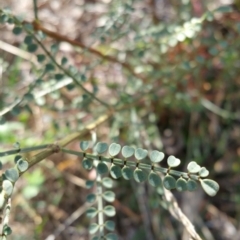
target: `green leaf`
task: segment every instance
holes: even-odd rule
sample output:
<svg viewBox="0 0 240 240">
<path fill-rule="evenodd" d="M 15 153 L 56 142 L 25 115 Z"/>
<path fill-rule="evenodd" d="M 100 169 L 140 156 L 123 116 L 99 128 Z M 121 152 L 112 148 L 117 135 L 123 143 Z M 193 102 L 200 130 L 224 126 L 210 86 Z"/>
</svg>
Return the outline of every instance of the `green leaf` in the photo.
<svg viewBox="0 0 240 240">
<path fill-rule="evenodd" d="M 93 187 L 95 182 L 90 180 L 87 180 L 85 184 L 87 189 L 89 189 Z"/>
<path fill-rule="evenodd" d="M 46 56 L 42 54 L 38 54 L 37 57 L 38 62 L 41 63 L 46 59 Z"/>
<path fill-rule="evenodd" d="M 99 227 L 100 226 L 96 223 L 91 223 L 89 227 L 89 232 L 90 234 L 94 234 L 98 231 Z"/>
<path fill-rule="evenodd" d="M 86 200 L 87 202 L 91 203 L 95 202 L 96 198 L 96 195 L 92 193 L 90 194 L 88 194 Z"/>
<path fill-rule="evenodd" d="M 187 183 L 187 181 L 183 178 L 181 177 L 177 180 L 176 185 L 176 189 L 179 191 L 187 191 L 188 190 Z"/>
<path fill-rule="evenodd" d="M 107 233 L 109 234 L 105 235 L 105 239 L 108 240 L 118 240 L 118 238 L 116 234 L 114 233 Z"/>
<path fill-rule="evenodd" d="M 0 23 L 6 23 L 8 20 L 8 16 L 4 14 L 3 13 L 0 17 Z"/>
<path fill-rule="evenodd" d="M 133 178 L 133 171 L 130 167 L 126 166 L 124 166 L 121 171 L 122 171 L 122 175 L 125 180 L 129 180 Z"/>
<path fill-rule="evenodd" d="M 115 216 L 116 212 L 114 207 L 110 205 L 106 206 L 105 206 L 103 210 L 103 212 L 106 216 L 111 217 Z"/>
<path fill-rule="evenodd" d="M 63 57 L 61 61 L 61 64 L 64 65 L 68 62 L 68 59 L 65 57 Z"/>
<path fill-rule="evenodd" d="M 198 187 L 198 185 L 196 181 L 192 179 L 188 179 L 187 183 L 187 187 L 188 191 L 195 191 Z"/>
<path fill-rule="evenodd" d="M 2 184 L 2 187 L 8 197 L 11 196 L 13 190 L 13 186 L 12 182 L 11 182 L 8 180 L 4 180 Z"/>
<path fill-rule="evenodd" d="M 115 193 L 111 191 L 105 191 L 103 194 L 103 198 L 108 202 L 113 202 L 115 199 Z"/>
<path fill-rule="evenodd" d="M 14 162 L 15 164 L 19 161 L 18 160 L 22 159 L 22 156 L 20 155 L 16 155 L 14 158 Z"/>
<path fill-rule="evenodd" d="M 105 222 L 104 225 L 106 229 L 110 231 L 114 231 L 115 229 L 115 222 L 111 220 L 109 220 Z"/>
<path fill-rule="evenodd" d="M 163 180 L 163 184 L 166 189 L 170 190 L 175 188 L 176 186 L 176 180 L 173 176 L 169 175 L 166 175 Z"/>
<path fill-rule="evenodd" d="M 108 188 L 112 188 L 113 186 L 113 180 L 108 177 L 106 177 L 102 179 L 102 183 L 104 187 Z"/>
<path fill-rule="evenodd" d="M 109 146 L 109 151 L 108 149 L 110 156 L 114 157 L 114 156 L 118 155 L 121 150 L 121 146 L 119 144 L 113 143 Z"/>
<path fill-rule="evenodd" d="M 122 175 L 121 169 L 122 170 L 120 166 L 116 165 L 112 165 L 114 166 L 111 166 L 110 171 L 111 176 L 115 179 L 117 179 L 121 177 Z"/>
<path fill-rule="evenodd" d="M 54 56 L 58 51 L 59 47 L 59 44 L 55 43 L 51 45 L 50 50 L 51 48 L 51 52 Z"/>
<path fill-rule="evenodd" d="M 47 63 L 45 66 L 45 71 L 48 72 L 56 70 L 55 69 L 54 65 L 51 63 Z"/>
<path fill-rule="evenodd" d="M 137 182 L 142 183 L 140 182 L 144 182 L 147 178 L 147 174 L 141 169 L 135 169 L 133 174 L 134 178 L 136 181 Z"/>
<path fill-rule="evenodd" d="M 216 195 L 219 189 L 219 187 L 218 183 L 210 179 L 200 179 L 200 182 L 203 189 L 208 195 L 213 197 L 214 196 Z"/>
<path fill-rule="evenodd" d="M 12 230 L 8 225 L 4 225 L 3 230 L 3 234 L 6 235 L 10 235 L 12 232 Z"/>
<path fill-rule="evenodd" d="M 198 173 L 199 172 L 201 168 L 196 162 L 192 161 L 190 162 L 189 163 L 187 167 L 187 170 L 191 173 Z"/>
<path fill-rule="evenodd" d="M 151 161 L 155 163 L 161 162 L 164 158 L 165 155 L 163 155 L 165 154 L 156 150 L 155 150 L 151 152 L 150 157 Z"/>
<path fill-rule="evenodd" d="M 139 148 L 135 150 L 135 158 L 138 160 L 142 160 L 147 157 L 148 151 L 145 149 Z"/>
<path fill-rule="evenodd" d="M 64 75 L 59 73 L 57 73 L 56 75 L 55 73 L 55 78 L 56 80 L 60 80 L 64 78 Z"/>
<path fill-rule="evenodd" d="M 149 184 L 154 187 L 157 187 L 162 184 L 162 181 L 159 175 L 156 173 L 152 171 L 149 175 L 148 178 Z"/>
<path fill-rule="evenodd" d="M 82 162 L 82 164 L 83 168 L 87 170 L 91 170 L 93 166 L 93 160 L 88 158 L 84 158 Z"/>
<path fill-rule="evenodd" d="M 86 151 L 87 150 L 89 146 L 89 142 L 87 141 L 83 141 L 81 142 L 80 143 L 80 147 L 82 151 Z"/>
<path fill-rule="evenodd" d="M 104 174 L 108 172 L 108 167 L 105 163 L 101 162 L 99 164 L 98 162 L 97 168 L 97 172 L 100 174 Z"/>
<path fill-rule="evenodd" d="M 122 149 L 122 154 L 124 158 L 128 158 L 132 156 L 133 156 L 134 152 L 134 148 L 129 146 L 124 146 Z"/>
<path fill-rule="evenodd" d="M 22 172 L 26 171 L 27 170 L 29 165 L 27 161 L 23 159 L 19 159 L 17 162 L 17 164 L 16 164 L 19 171 Z"/>
<path fill-rule="evenodd" d="M 31 43 L 33 44 L 29 44 L 27 47 L 27 50 L 32 53 L 36 51 L 38 47 L 37 44 Z"/>
<path fill-rule="evenodd" d="M 22 27 L 19 27 L 17 26 L 13 28 L 12 32 L 16 35 L 20 35 L 22 32 Z"/>
<path fill-rule="evenodd" d="M 169 167 L 175 167 L 179 166 L 180 162 L 180 160 L 171 155 L 171 156 L 168 157 L 167 162 Z"/>
<path fill-rule="evenodd" d="M 214 12 L 226 13 L 231 12 L 233 11 L 233 7 L 230 5 L 224 5 L 222 6 L 221 6 L 214 10 Z"/>
<path fill-rule="evenodd" d="M 93 207 L 89 208 L 86 212 L 86 216 L 90 218 L 93 218 L 97 215 L 98 211 L 96 208 Z"/>
<path fill-rule="evenodd" d="M 32 40 L 33 40 L 32 36 L 28 35 L 24 38 L 24 43 L 28 45 L 31 44 L 32 44 Z"/>
<path fill-rule="evenodd" d="M 204 167 L 202 167 L 199 172 L 199 175 L 202 177 L 207 177 L 209 175 L 209 171 Z"/>
<path fill-rule="evenodd" d="M 108 144 L 103 142 L 98 142 L 96 146 L 96 150 L 98 154 L 101 154 L 107 151 L 108 147 Z"/>
<path fill-rule="evenodd" d="M 5 172 L 5 174 L 6 178 L 12 182 L 16 182 L 19 177 L 19 172 L 14 168 L 9 168 L 11 169 L 7 169 Z"/>
</svg>

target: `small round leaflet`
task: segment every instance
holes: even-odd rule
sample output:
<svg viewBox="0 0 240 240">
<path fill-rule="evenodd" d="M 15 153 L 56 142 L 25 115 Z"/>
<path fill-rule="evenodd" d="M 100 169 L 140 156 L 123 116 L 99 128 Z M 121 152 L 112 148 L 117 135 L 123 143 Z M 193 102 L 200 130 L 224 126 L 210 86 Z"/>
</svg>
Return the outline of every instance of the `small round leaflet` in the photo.
<svg viewBox="0 0 240 240">
<path fill-rule="evenodd" d="M 147 178 L 147 174 L 141 169 L 135 169 L 133 174 L 134 178 L 136 181 L 137 182 L 142 183 L 140 182 L 144 182 Z"/>
<path fill-rule="evenodd" d="M 135 150 L 135 158 L 138 160 L 142 160 L 147 157 L 148 151 L 145 149 L 139 148 Z"/>
<path fill-rule="evenodd" d="M 168 157 L 167 162 L 169 167 L 176 167 L 180 164 L 180 160 L 171 155 L 171 156 Z"/>
<path fill-rule="evenodd" d="M 132 156 L 133 156 L 134 152 L 134 148 L 129 146 L 124 146 L 122 149 L 122 154 L 124 158 L 128 158 Z"/>
<path fill-rule="evenodd" d="M 189 163 L 187 167 L 187 170 L 191 173 L 198 173 L 199 172 L 201 168 L 196 162 L 192 161 L 190 162 Z"/>
<path fill-rule="evenodd" d="M 210 179 L 200 179 L 200 182 L 203 189 L 208 195 L 213 197 L 214 196 L 216 195 L 219 189 L 219 187 L 218 183 Z"/>
<path fill-rule="evenodd" d="M 166 189 L 170 190 L 175 188 L 176 186 L 176 179 L 170 175 L 166 175 L 163 180 L 163 184 Z"/>
<path fill-rule="evenodd" d="M 94 234 L 98 231 L 99 227 L 100 226 L 96 223 L 91 223 L 89 227 L 89 232 L 90 234 Z"/>
<path fill-rule="evenodd" d="M 154 187 L 158 187 L 162 182 L 160 177 L 157 173 L 153 172 L 151 172 L 148 177 L 149 184 Z"/>
<path fill-rule="evenodd" d="M 163 155 L 165 154 L 156 150 L 155 150 L 151 152 L 150 157 L 151 161 L 155 163 L 161 162 L 163 159 L 165 155 Z"/>
<path fill-rule="evenodd" d="M 188 189 L 187 185 L 187 181 L 183 178 L 182 177 L 178 179 L 176 183 L 176 189 L 179 191 L 186 191 Z"/>
<path fill-rule="evenodd" d="M 96 150 L 98 154 L 101 154 L 107 151 L 108 147 L 107 143 L 102 142 L 98 142 L 96 146 Z"/>
<path fill-rule="evenodd" d="M 122 175 L 125 180 L 129 180 L 133 178 L 133 171 L 130 167 L 126 166 L 124 166 L 121 171 L 122 171 Z"/>
<path fill-rule="evenodd" d="M 117 155 L 118 155 L 121 150 L 121 146 L 119 144 L 113 143 L 109 146 L 109 150 L 108 150 L 110 155 L 113 157 Z"/>
</svg>

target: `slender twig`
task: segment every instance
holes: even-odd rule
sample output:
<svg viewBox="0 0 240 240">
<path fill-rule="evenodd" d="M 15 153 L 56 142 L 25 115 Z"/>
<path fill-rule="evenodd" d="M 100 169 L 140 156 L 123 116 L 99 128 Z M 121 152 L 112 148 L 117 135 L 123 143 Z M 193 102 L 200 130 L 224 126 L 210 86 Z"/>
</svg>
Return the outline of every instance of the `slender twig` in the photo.
<svg viewBox="0 0 240 240">
<path fill-rule="evenodd" d="M 37 0 L 33 0 L 34 12 L 35 20 L 38 21 L 38 11 L 37 4 Z"/>
</svg>

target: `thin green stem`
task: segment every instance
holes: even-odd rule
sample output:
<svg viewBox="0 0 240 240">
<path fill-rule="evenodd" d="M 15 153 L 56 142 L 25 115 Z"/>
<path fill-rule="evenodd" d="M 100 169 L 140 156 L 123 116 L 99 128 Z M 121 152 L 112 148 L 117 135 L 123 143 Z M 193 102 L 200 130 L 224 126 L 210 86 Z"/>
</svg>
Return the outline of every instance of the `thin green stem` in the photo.
<svg viewBox="0 0 240 240">
<path fill-rule="evenodd" d="M 34 12 L 35 21 L 36 20 L 38 20 L 38 11 L 37 4 L 37 0 L 33 0 Z"/>
<path fill-rule="evenodd" d="M 0 157 L 11 155 L 19 153 L 24 153 L 38 150 L 45 149 L 50 145 L 48 144 L 43 144 L 45 145 L 41 145 L 32 147 L 22 148 L 9 150 L 4 152 L 0 152 Z"/>
<path fill-rule="evenodd" d="M 98 181 L 97 188 L 97 192 L 98 196 L 97 200 L 98 204 L 98 216 L 99 232 L 99 236 L 100 238 L 104 237 L 104 221 L 103 204 L 103 197 L 102 199 L 103 189 L 101 183 L 101 176 L 99 173 L 97 176 L 97 183 Z"/>
</svg>

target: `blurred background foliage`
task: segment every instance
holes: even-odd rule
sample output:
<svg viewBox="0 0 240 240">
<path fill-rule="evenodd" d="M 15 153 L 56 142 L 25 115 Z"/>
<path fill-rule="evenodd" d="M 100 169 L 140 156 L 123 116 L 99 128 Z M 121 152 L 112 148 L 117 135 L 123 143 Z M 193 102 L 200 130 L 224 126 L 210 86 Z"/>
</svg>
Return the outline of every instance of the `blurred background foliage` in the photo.
<svg viewBox="0 0 240 240">
<path fill-rule="evenodd" d="M 209 169 L 211 178 L 219 182 L 220 192 L 213 198 L 207 197 L 200 188 L 197 193 L 174 193 L 181 207 L 196 227 L 197 232 L 205 239 L 240 239 L 240 108 L 240 15 L 238 2 L 218 0 L 204 1 L 186 0 L 176 1 L 154 0 L 85 0 L 37 1 L 39 21 L 34 22 L 34 10 L 32 1 L 12 1 L 0 2 L 1 9 L 9 8 L 16 17 L 25 21 L 24 30 L 20 24 L 14 25 L 11 17 L 1 16 L 0 37 L 0 151 L 11 149 L 14 142 L 20 142 L 23 147 L 54 142 L 70 133 L 80 129 L 93 120 L 109 112 L 114 113 L 112 118 L 91 132 L 90 138 L 94 141 L 116 142 L 152 149 L 162 150 L 167 156 L 173 154 L 182 160 L 182 171 L 189 161 L 195 161 Z M 18 181 L 12 201 L 13 208 L 10 221 L 13 232 L 9 239 L 88 239 L 88 219 L 78 210 L 84 208 L 85 197 L 89 191 L 85 189 L 84 180 L 92 178 L 91 174 L 82 169 L 78 159 L 64 153 L 52 156 L 30 170 Z M 176 222 L 169 214 L 163 200 L 148 185 L 138 186 L 134 183 L 118 180 L 115 185 L 117 200 L 113 203 L 117 210 L 115 220 L 117 224 L 117 232 L 121 239 L 172 239 L 188 239 L 182 225 Z M 9 157 L 0 160 L 7 166 L 13 164 L 13 159 Z M 73 149 L 78 149 L 78 141 L 69 146 Z M 78 220 L 72 220 L 74 213 L 79 214 Z M 32 153 L 25 156 L 30 158 Z"/>
</svg>

